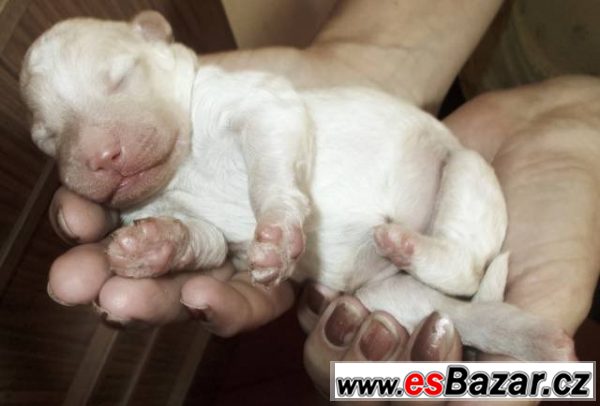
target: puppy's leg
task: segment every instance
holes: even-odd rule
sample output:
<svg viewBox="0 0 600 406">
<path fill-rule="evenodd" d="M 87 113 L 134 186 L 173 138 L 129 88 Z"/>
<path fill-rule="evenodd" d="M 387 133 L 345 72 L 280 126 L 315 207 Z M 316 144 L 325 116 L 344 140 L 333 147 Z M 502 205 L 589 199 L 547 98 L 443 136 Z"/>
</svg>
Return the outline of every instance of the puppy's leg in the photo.
<svg viewBox="0 0 600 406">
<path fill-rule="evenodd" d="M 227 252 L 227 246 L 223 235 L 217 228 L 210 224 L 197 219 L 188 219 L 183 222 L 177 219 L 169 217 L 152 217 L 134 221 L 132 225 L 120 228 L 111 235 L 107 251 L 110 267 L 118 275 L 132 278 L 153 277 L 172 271 L 217 267 L 224 262 Z"/>
<path fill-rule="evenodd" d="M 250 245 L 248 253 L 248 262 L 254 281 L 265 284 L 276 283 L 290 276 L 297 260 L 304 250 L 305 238 L 303 231 L 304 222 L 309 213 L 309 200 L 305 192 L 308 182 L 312 160 L 310 123 L 305 107 L 298 95 L 285 80 L 258 74 L 247 78 L 246 82 L 255 82 L 252 92 L 239 105 L 233 120 L 235 127 L 240 129 L 239 142 L 247 167 L 250 198 L 257 221 L 254 239 Z"/>
<path fill-rule="evenodd" d="M 377 227 L 374 234 L 377 247 L 382 255 L 389 258 L 394 264 L 410 273 L 423 282 L 443 292 L 453 295 L 470 296 L 476 292 L 487 262 L 499 252 L 506 230 L 507 219 L 505 203 L 499 184 L 491 167 L 477 153 L 467 150 L 455 150 L 450 153 L 443 171 L 440 187 L 429 230 L 426 235 L 407 229 L 399 224 L 388 224 Z"/>
<path fill-rule="evenodd" d="M 506 303 L 475 303 L 462 302 L 448 308 L 450 316 L 461 336 L 463 343 L 474 347 L 486 353 L 504 355 L 525 361 L 569 361 L 576 360 L 573 340 L 561 329 L 553 325 L 549 322 Z"/>
<path fill-rule="evenodd" d="M 446 296 L 406 274 L 400 274 L 382 281 L 368 285 L 358 290 L 355 294 L 369 310 L 382 310 L 391 314 L 411 333 L 419 322 L 433 311 L 437 311 L 451 320 L 459 333 L 464 344 L 472 346 L 486 353 L 505 355 L 522 360 L 539 361 L 563 361 L 575 359 L 572 339 L 563 331 L 548 322 L 506 303 L 476 303 L 463 301 Z"/>
</svg>

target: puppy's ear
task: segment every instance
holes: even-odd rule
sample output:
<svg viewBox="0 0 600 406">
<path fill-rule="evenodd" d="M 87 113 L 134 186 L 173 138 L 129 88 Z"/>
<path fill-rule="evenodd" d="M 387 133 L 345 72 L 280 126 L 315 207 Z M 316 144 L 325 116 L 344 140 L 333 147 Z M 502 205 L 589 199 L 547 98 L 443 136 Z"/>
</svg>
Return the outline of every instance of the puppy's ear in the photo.
<svg viewBox="0 0 600 406">
<path fill-rule="evenodd" d="M 34 121 L 32 125 L 31 132 L 32 139 L 38 148 L 51 157 L 55 157 L 56 153 L 56 138 L 54 134 L 50 132 L 43 122 L 38 119 L 34 119 Z"/>
<path fill-rule="evenodd" d="M 142 37 L 148 41 L 159 41 L 172 42 L 172 27 L 162 14 L 152 10 L 146 10 L 137 14 L 133 19 L 131 23 L 135 31 L 139 32 L 142 36 Z"/>
</svg>

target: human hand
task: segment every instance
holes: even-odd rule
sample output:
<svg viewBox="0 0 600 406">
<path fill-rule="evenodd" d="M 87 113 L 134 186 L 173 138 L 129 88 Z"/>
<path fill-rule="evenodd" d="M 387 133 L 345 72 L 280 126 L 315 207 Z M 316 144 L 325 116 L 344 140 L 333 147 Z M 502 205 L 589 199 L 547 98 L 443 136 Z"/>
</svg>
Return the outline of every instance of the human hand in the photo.
<svg viewBox="0 0 600 406">
<path fill-rule="evenodd" d="M 109 244 L 109 238 L 101 240 L 103 236 L 118 225 L 118 213 L 86 200 L 62 187 L 56 193 L 50 207 L 50 217 L 56 232 L 69 242 L 82 244 L 71 249 L 57 259 L 51 267 L 48 288 L 48 292 L 55 301 L 66 306 L 92 304 L 107 322 L 128 326 L 136 326 L 165 323 L 192 318 L 200 319 L 211 330 L 218 334 L 226 336 L 261 325 L 285 311 L 292 303 L 294 294 L 289 284 L 283 284 L 276 289 L 267 290 L 252 284 L 248 274 L 235 274 L 230 264 L 202 273 L 178 273 L 150 279 L 131 279 L 110 273 L 106 248 Z M 191 309 L 186 309 L 182 302 L 191 297 Z M 197 299 L 207 301 L 198 305 Z"/>
<path fill-rule="evenodd" d="M 321 393 L 328 393 L 330 388 L 330 361 L 458 361 L 462 359 L 463 351 L 459 335 L 448 318 L 434 312 L 419 324 L 411 334 L 391 316 L 385 312 L 377 311 L 370 312 L 356 297 L 344 296 L 321 285 L 308 284 L 304 290 L 299 303 L 299 318 L 304 329 L 310 332 L 305 345 L 304 360 L 306 370 Z"/>
<path fill-rule="evenodd" d="M 498 175 L 506 197 L 509 217 L 509 227 L 504 249 L 511 252 L 510 270 L 505 296 L 506 301 L 537 315 L 573 335 L 588 313 L 600 268 L 598 249 L 600 227 L 597 200 L 600 193 L 600 124 L 600 80 L 574 77 L 559 79 L 506 91 L 487 94 L 467 103 L 446 119 L 446 123 L 466 146 L 477 150 L 492 163 Z M 303 326 L 311 332 L 305 348 L 305 364 L 317 387 L 329 389 L 329 360 L 423 360 L 413 357 L 415 348 L 430 348 L 421 352 L 439 360 L 449 360 L 439 348 L 455 348 L 453 330 L 440 337 L 427 328 L 420 328 L 408 340 L 405 331 L 385 314 L 368 312 L 369 303 L 362 304 L 353 298 L 335 299 L 338 294 L 321 287 L 311 287 L 304 293 L 299 312 Z M 480 354 L 479 360 L 507 359 L 496 355 Z M 384 321 L 374 333 L 370 332 L 372 319 Z M 345 312 L 333 311 L 341 300 L 345 305 Z M 343 327 L 343 340 L 339 340 L 339 325 Z M 334 336 L 328 326 L 338 326 Z M 432 315 L 423 325 L 431 326 Z"/>
</svg>

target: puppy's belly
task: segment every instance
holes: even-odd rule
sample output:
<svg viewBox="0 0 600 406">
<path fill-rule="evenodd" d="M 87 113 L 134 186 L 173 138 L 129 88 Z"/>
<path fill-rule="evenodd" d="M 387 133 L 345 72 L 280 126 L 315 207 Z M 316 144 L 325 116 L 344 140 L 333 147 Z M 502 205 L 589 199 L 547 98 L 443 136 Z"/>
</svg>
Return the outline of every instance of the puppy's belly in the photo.
<svg viewBox="0 0 600 406">
<path fill-rule="evenodd" d="M 447 152 L 446 132 L 440 130 L 433 118 L 412 107 L 378 93 L 346 90 L 306 94 L 306 104 L 314 125 L 315 134 L 313 170 L 309 193 L 312 204 L 312 212 L 305 225 L 307 244 L 305 252 L 294 275 L 295 279 L 312 279 L 342 291 L 353 291 L 369 280 L 375 280 L 398 271 L 374 251 L 373 228 L 386 222 L 397 222 L 412 230 L 423 232 L 428 226 L 438 190 L 442 165 Z M 228 143 L 226 137 L 211 137 L 203 147 L 204 157 L 190 160 L 179 173 L 168 194 L 181 206 L 177 209 L 205 219 L 221 229 L 233 250 L 238 268 L 245 268 L 245 248 L 253 235 L 256 222 L 249 200 L 247 174 L 240 170 L 245 167 L 243 159 Z"/>
<path fill-rule="evenodd" d="M 373 235 L 373 231 L 376 226 L 389 222 L 399 223 L 415 231 L 424 232 L 429 224 L 439 184 L 441 159 L 437 158 L 425 162 L 418 175 L 409 182 L 402 175 L 417 163 L 403 161 L 402 157 L 398 156 L 379 168 L 369 165 L 361 166 L 363 179 L 352 176 L 351 161 L 348 160 L 347 177 L 339 179 L 333 184 L 325 179 L 316 178 L 312 191 L 314 210 L 305 227 L 307 238 L 307 247 L 296 272 L 296 279 L 313 279 L 337 290 L 352 292 L 367 282 L 385 278 L 397 272 L 397 268 L 376 252 Z M 325 173 L 326 167 L 317 166 L 316 175 L 321 176 L 320 169 Z"/>
<path fill-rule="evenodd" d="M 317 133 L 315 144 L 316 156 L 310 193 L 313 204 L 313 212 L 305 227 L 307 235 L 307 249 L 296 272 L 296 279 L 313 279 L 339 290 L 351 292 L 367 282 L 388 276 L 398 270 L 374 251 L 373 228 L 386 222 L 399 223 L 412 230 L 425 233 L 431 218 L 439 186 L 442 167 L 447 153 L 446 132 L 439 130 L 434 119 L 415 109 L 375 95 L 358 98 L 351 91 L 348 96 L 326 104 L 328 95 L 318 94 L 316 103 L 308 103 Z M 356 100 L 365 100 L 364 106 Z"/>
<path fill-rule="evenodd" d="M 312 279 L 335 289 L 350 292 L 370 281 L 376 280 L 397 272 L 396 268 L 375 252 L 372 232 L 374 227 L 389 221 L 401 223 L 416 231 L 424 231 L 428 224 L 438 189 L 442 155 L 435 150 L 409 148 L 401 145 L 403 140 L 389 137 L 363 138 L 360 147 L 355 141 L 352 147 L 338 138 L 339 148 L 317 140 L 317 152 L 310 191 L 313 210 L 305 225 L 306 250 L 293 276 L 296 280 Z M 248 197 L 246 175 L 232 170 L 222 172 L 218 177 L 211 173 L 204 176 L 202 171 L 192 167 L 187 175 L 182 169 L 181 179 L 194 179 L 196 193 L 188 192 L 194 188 L 178 186 L 166 195 L 174 202 L 171 209 L 205 219 L 221 229 L 229 243 L 236 267 L 241 270 L 246 270 L 246 249 L 254 233 L 256 222 Z M 344 151 L 344 145 L 353 151 Z M 363 153 L 357 155 L 357 146 Z"/>
</svg>

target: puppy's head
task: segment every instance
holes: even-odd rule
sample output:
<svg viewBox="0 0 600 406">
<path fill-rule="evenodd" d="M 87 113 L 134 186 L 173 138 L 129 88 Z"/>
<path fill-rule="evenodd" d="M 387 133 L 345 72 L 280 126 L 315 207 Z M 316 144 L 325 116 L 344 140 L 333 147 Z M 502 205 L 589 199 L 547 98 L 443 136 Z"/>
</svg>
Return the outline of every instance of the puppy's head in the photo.
<svg viewBox="0 0 600 406">
<path fill-rule="evenodd" d="M 171 43 L 171 27 L 159 13 L 147 11 L 139 14 L 130 22 L 117 22 L 83 18 L 67 20 L 56 25 L 37 39 L 27 52 L 21 72 L 21 87 L 23 96 L 33 115 L 32 139 L 40 149 L 57 160 L 61 180 L 67 187 L 92 200 L 121 208 L 139 203 L 161 190 L 173 176 L 177 166 L 189 150 L 190 119 L 189 104 L 196 59 L 193 53 L 180 45 Z"/>
</svg>

